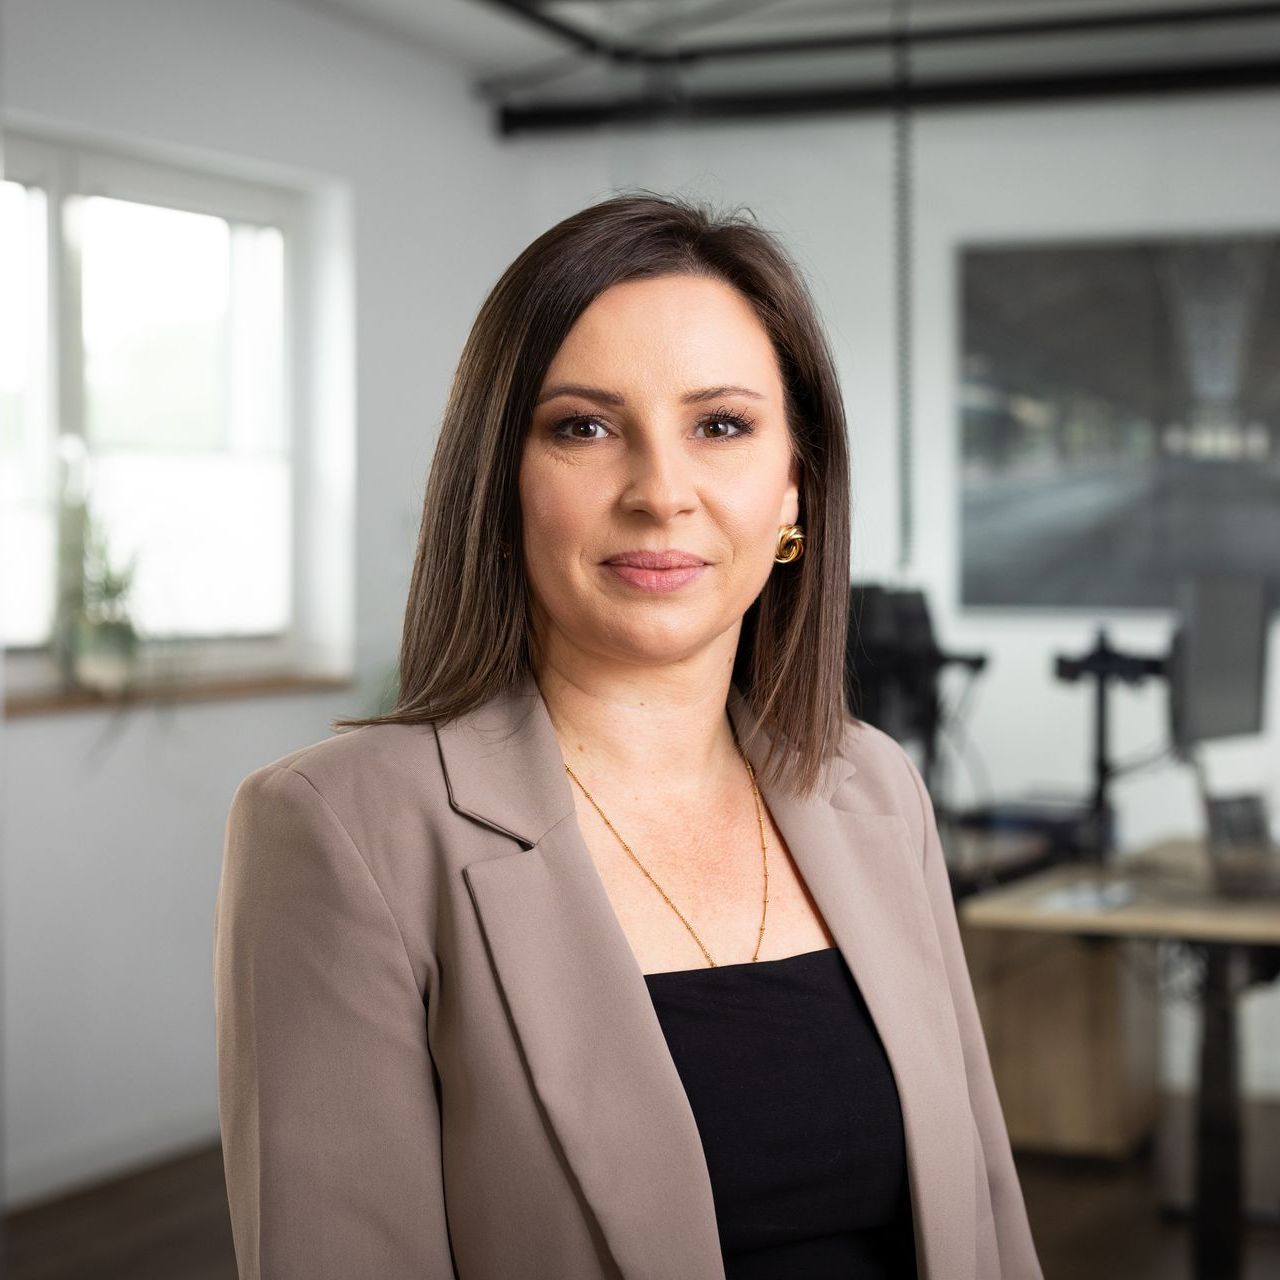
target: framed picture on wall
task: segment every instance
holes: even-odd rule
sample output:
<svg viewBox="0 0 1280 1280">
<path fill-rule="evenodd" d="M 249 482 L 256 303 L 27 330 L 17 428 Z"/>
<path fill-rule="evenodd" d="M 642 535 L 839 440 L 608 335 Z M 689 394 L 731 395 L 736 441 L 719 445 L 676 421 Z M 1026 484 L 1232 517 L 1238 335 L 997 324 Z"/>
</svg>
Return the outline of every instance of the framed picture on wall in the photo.
<svg viewBox="0 0 1280 1280">
<path fill-rule="evenodd" d="M 1213 571 L 1263 577 L 1280 600 L 1280 232 L 1268 234 L 964 245 L 959 252 L 960 357 L 961 605 L 968 606 L 1098 608 L 1171 608 L 1180 578 Z"/>
</svg>

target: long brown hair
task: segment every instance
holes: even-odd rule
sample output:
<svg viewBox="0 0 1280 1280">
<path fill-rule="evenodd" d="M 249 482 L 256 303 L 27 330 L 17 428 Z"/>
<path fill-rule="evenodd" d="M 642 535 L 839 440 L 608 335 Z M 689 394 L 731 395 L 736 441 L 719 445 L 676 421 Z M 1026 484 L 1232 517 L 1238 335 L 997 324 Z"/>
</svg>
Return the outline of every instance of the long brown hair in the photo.
<svg viewBox="0 0 1280 1280">
<path fill-rule="evenodd" d="M 683 274 L 717 278 L 739 291 L 752 306 L 774 345 L 782 375 L 791 445 L 800 473 L 799 523 L 804 529 L 804 553 L 797 562 L 776 568 L 744 616 L 732 677 L 774 744 L 761 775 L 799 793 L 810 792 L 852 717 L 845 704 L 844 661 L 849 591 L 849 472 L 843 406 L 827 341 L 799 267 L 748 210 L 719 214 L 706 206 L 636 189 L 588 206 L 539 235 L 509 266 L 480 307 L 453 377 L 428 482 L 403 626 L 397 701 L 386 714 L 332 721 L 334 728 L 453 719 L 531 674 L 530 600 L 522 559 L 518 473 L 524 442 L 545 372 L 576 319 L 601 292 L 623 281 Z"/>
</svg>

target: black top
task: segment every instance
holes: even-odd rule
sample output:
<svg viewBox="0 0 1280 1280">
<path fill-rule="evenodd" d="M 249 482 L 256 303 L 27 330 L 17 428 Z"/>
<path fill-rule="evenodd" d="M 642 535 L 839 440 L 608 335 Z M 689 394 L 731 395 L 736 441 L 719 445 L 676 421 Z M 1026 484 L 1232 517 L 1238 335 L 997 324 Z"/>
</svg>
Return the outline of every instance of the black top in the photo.
<svg viewBox="0 0 1280 1280">
<path fill-rule="evenodd" d="M 831 947 L 779 959 L 646 974 L 645 980 L 701 1135 L 713 1192 L 727 1280 L 914 1280 L 917 1274 L 901 1112 L 892 1070 L 859 988 L 839 948 Z"/>
</svg>

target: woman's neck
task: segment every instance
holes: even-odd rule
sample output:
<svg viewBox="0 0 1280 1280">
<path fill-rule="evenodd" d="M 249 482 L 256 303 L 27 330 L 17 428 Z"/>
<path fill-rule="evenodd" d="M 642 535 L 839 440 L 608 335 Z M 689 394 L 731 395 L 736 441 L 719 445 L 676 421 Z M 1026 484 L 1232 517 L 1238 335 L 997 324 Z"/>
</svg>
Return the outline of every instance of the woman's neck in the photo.
<svg viewBox="0 0 1280 1280">
<path fill-rule="evenodd" d="M 630 781 L 647 792 L 673 800 L 684 794 L 692 795 L 728 776 L 735 776 L 743 770 L 726 707 L 732 669 L 656 671 L 651 668 L 607 672 L 575 664 L 573 670 L 563 670 L 553 659 L 534 672 L 566 762 L 581 777 Z"/>
</svg>

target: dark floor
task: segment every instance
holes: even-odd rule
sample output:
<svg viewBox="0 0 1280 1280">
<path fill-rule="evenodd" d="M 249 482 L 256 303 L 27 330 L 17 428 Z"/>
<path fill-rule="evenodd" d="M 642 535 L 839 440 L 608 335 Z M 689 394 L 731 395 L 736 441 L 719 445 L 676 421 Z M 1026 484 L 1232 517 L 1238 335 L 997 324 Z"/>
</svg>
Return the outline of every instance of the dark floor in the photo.
<svg viewBox="0 0 1280 1280">
<path fill-rule="evenodd" d="M 6 1280 L 236 1280 L 219 1149 L 215 1146 L 140 1174 L 11 1216 L 5 1223 Z M 1188 1227 L 1161 1214 L 1146 1156 L 1122 1165 L 1022 1156 L 1018 1160 L 1022 1185 L 1046 1280 L 1190 1280 Z M 1280 1227 L 1252 1227 L 1247 1234 L 1247 1266 L 1241 1280 L 1271 1280 L 1280 1275 Z"/>
</svg>

